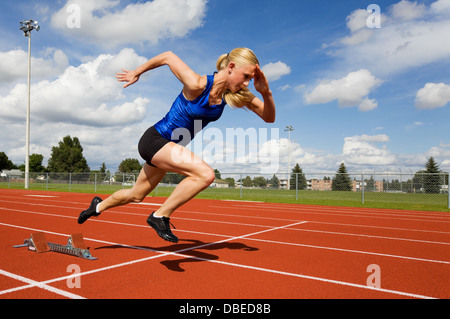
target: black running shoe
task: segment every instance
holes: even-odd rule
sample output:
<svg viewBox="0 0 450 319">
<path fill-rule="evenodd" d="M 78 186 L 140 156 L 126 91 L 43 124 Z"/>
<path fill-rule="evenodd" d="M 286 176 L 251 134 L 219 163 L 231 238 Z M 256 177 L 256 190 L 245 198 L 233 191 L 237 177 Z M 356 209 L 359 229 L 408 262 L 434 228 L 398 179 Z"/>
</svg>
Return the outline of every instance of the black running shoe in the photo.
<svg viewBox="0 0 450 319">
<path fill-rule="evenodd" d="M 170 224 L 170 218 L 164 217 L 160 218 L 154 217 L 154 212 L 148 217 L 147 222 L 147 224 L 151 227 L 155 229 L 158 235 L 165 240 L 171 242 L 176 243 L 178 242 L 178 238 L 171 232 L 170 225 L 171 225 L 175 228 L 171 222 Z"/>
<path fill-rule="evenodd" d="M 83 224 L 86 220 L 93 216 L 96 217 L 100 215 L 100 213 L 97 213 L 96 210 L 97 205 L 101 202 L 102 202 L 102 199 L 98 197 L 95 197 L 91 202 L 91 204 L 89 208 L 80 213 L 78 220 L 79 225 L 80 224 Z"/>
</svg>

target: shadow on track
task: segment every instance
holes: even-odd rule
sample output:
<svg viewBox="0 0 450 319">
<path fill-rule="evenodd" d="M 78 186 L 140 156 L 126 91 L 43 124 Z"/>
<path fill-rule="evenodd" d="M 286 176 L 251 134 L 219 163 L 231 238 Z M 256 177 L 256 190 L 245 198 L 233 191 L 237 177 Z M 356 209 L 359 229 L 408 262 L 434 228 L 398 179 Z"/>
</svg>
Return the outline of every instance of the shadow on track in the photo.
<svg viewBox="0 0 450 319">
<path fill-rule="evenodd" d="M 164 260 L 159 262 L 171 271 L 182 272 L 186 271 L 181 266 L 181 264 L 190 263 L 201 262 L 215 260 L 219 260 L 219 256 L 209 253 L 210 251 L 216 251 L 226 249 L 234 250 L 255 251 L 260 250 L 257 248 L 248 246 L 242 243 L 237 242 L 207 243 L 194 239 L 180 239 L 180 243 L 160 247 L 138 246 L 113 245 L 94 248 L 94 250 L 109 249 L 134 249 L 147 250 L 157 252 L 173 252 L 187 256 L 182 258 L 173 260 Z M 180 257 L 177 255 L 170 255 L 173 256 Z M 205 250 L 209 252 L 208 253 L 203 251 Z"/>
</svg>

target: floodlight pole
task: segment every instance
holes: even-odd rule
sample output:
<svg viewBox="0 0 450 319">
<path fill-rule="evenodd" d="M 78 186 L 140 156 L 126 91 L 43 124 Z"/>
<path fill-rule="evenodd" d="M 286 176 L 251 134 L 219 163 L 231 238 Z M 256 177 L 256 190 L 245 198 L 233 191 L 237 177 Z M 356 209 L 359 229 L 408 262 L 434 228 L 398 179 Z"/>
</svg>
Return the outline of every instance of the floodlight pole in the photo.
<svg viewBox="0 0 450 319">
<path fill-rule="evenodd" d="M 30 145 L 30 114 L 31 94 L 30 90 L 31 82 L 31 32 L 29 32 L 28 37 L 28 93 L 27 91 L 28 97 L 27 109 L 26 128 L 26 148 L 25 171 L 25 189 L 29 189 L 29 167 Z"/>
<path fill-rule="evenodd" d="M 289 136 L 288 156 L 288 176 L 287 185 L 287 189 L 290 190 L 290 175 L 291 157 L 291 132 L 295 130 L 294 129 L 292 126 L 286 126 L 286 127 L 285 131 L 288 132 Z"/>
<path fill-rule="evenodd" d="M 25 20 L 20 22 L 21 26 L 20 30 L 24 32 L 25 37 L 28 37 L 28 98 L 27 108 L 26 127 L 26 147 L 25 170 L 25 189 L 29 189 L 29 167 L 30 145 L 30 115 L 31 93 L 31 31 L 34 30 L 39 31 L 40 27 L 38 26 L 37 21 L 29 20 Z"/>
</svg>

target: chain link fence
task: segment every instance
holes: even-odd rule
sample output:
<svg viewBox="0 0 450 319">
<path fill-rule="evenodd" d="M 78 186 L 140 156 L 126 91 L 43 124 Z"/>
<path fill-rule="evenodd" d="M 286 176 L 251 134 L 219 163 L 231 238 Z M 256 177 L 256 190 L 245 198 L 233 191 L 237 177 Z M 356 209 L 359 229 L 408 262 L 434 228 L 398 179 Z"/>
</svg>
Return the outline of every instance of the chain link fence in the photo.
<svg viewBox="0 0 450 319">
<path fill-rule="evenodd" d="M 449 173 L 428 174 L 424 173 L 353 173 L 343 174 L 319 173 L 288 174 L 278 173 L 265 175 L 245 173 L 220 173 L 212 185 L 201 193 L 198 197 L 216 199 L 296 203 L 320 205 L 347 206 L 426 210 L 450 210 Z M 112 193 L 119 189 L 131 188 L 140 173 L 92 173 L 30 173 L 29 189 L 36 190 L 64 191 L 88 193 Z M 169 196 L 174 188 L 185 177 L 169 172 L 164 179 L 150 195 L 165 197 Z M 7 174 L 3 173 L 0 178 L 0 188 L 24 188 L 24 173 Z"/>
</svg>

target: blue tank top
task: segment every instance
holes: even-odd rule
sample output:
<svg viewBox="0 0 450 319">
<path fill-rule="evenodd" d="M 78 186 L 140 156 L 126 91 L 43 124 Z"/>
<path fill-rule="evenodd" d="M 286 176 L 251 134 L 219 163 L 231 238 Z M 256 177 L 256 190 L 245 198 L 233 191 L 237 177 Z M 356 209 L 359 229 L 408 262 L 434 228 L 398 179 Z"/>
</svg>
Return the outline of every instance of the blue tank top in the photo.
<svg viewBox="0 0 450 319">
<path fill-rule="evenodd" d="M 209 97 L 214 81 L 214 75 L 207 75 L 207 84 L 204 90 L 199 97 L 192 101 L 188 101 L 184 96 L 183 92 L 177 97 L 168 113 L 164 118 L 154 125 L 155 129 L 165 138 L 173 142 L 181 144 L 185 146 L 193 139 L 196 134 L 210 123 L 219 119 L 223 112 L 226 102 L 222 100 L 222 104 L 211 106 L 209 104 Z"/>
</svg>

